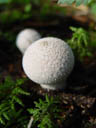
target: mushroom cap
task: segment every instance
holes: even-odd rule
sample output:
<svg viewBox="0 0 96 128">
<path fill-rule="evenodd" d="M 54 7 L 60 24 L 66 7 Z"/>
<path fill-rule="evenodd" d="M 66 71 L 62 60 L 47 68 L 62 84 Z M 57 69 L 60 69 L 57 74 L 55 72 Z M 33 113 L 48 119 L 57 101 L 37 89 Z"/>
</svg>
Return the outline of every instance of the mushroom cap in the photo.
<svg viewBox="0 0 96 128">
<path fill-rule="evenodd" d="M 22 30 L 17 36 L 16 43 L 16 45 L 21 52 L 23 55 L 25 51 L 27 48 L 28 48 L 30 44 L 37 40 L 41 38 L 41 36 L 36 30 L 32 29 L 26 29 Z"/>
<path fill-rule="evenodd" d="M 40 84 L 43 85 L 53 85 L 59 83 L 61 83 L 66 80 L 66 79 L 71 72 L 73 68 L 74 64 L 74 57 L 73 53 L 71 49 L 68 45 L 67 43 L 66 43 L 62 40 L 57 38 L 51 37 L 45 37 L 47 38 L 43 38 L 30 45 L 28 49 L 26 51 L 23 57 L 23 62 L 22 60 L 23 68 L 26 74 L 29 78 L 35 82 Z"/>
</svg>

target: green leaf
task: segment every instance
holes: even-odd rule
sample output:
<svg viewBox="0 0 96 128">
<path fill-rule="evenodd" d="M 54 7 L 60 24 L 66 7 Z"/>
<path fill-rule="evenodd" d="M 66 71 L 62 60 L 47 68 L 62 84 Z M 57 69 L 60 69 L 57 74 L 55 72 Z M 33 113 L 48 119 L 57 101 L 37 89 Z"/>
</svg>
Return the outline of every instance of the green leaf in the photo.
<svg viewBox="0 0 96 128">
<path fill-rule="evenodd" d="M 4 125 L 5 125 L 5 121 L 0 117 L 0 123 Z"/>
<path fill-rule="evenodd" d="M 85 56 L 91 56 L 92 52 L 91 54 L 90 47 L 90 43 L 89 45 L 90 40 L 89 35 L 87 31 L 80 27 L 81 28 L 70 27 L 70 28 L 73 32 L 72 38 L 68 41 L 68 43 L 73 50 L 74 53 L 77 58 L 78 56 L 78 59 L 82 61 Z"/>
<path fill-rule="evenodd" d="M 7 113 L 5 112 L 3 112 L 3 115 L 6 120 L 10 120 L 10 119 Z"/>
<path fill-rule="evenodd" d="M 67 2 L 66 0 L 67 4 L 71 4 L 76 1 L 74 0 L 67 0 Z"/>
<path fill-rule="evenodd" d="M 84 2 L 81 0 L 76 0 L 76 6 L 78 6 L 82 4 Z"/>
<path fill-rule="evenodd" d="M 10 1 L 8 0 L 0 0 L 0 4 L 8 3 Z"/>
<path fill-rule="evenodd" d="M 92 3 L 91 9 L 91 13 L 95 14 L 96 16 L 96 3 L 94 3 L 93 5 Z"/>
<path fill-rule="evenodd" d="M 13 95 L 16 94 L 14 95 L 19 94 L 26 95 L 30 95 L 30 93 L 25 91 L 19 87 L 16 87 L 12 92 Z"/>
<path fill-rule="evenodd" d="M 9 76 L 5 78 L 4 82 L 0 83 L 0 126 L 1 126 L 0 128 L 1 128 L 3 124 L 4 126 L 4 128 L 8 128 L 12 126 L 14 127 L 13 124 L 16 123 L 17 123 L 17 128 L 19 124 L 19 127 L 26 128 L 28 123 L 29 122 L 27 121 L 26 121 L 28 119 L 27 114 L 26 116 L 26 120 L 24 120 L 24 121 L 23 120 L 21 115 L 21 111 L 22 112 L 28 111 L 25 109 L 24 111 L 24 105 L 21 99 L 20 100 L 20 95 L 29 95 L 29 93 L 25 91 L 22 88 L 18 87 L 23 83 L 24 83 L 25 80 L 23 79 L 19 79 L 15 81 L 14 82 L 10 76 Z M 18 118 L 22 119 L 21 122 L 20 121 L 18 124 Z M 18 108 L 18 112 L 17 109 L 16 110 L 17 106 L 19 106 Z M 22 121 L 23 122 L 25 123 L 23 124 L 26 126 L 23 126 L 23 125 Z M 26 122 L 28 122 L 26 124 L 25 121 Z"/>
<path fill-rule="evenodd" d="M 17 79 L 16 81 L 16 85 L 21 85 L 28 79 L 23 78 L 21 79 Z"/>
<path fill-rule="evenodd" d="M 24 12 L 28 12 L 27 13 L 31 11 L 32 7 L 32 5 L 30 4 L 28 4 L 26 5 L 24 10 L 26 11 Z"/>
<path fill-rule="evenodd" d="M 34 109 L 31 108 L 26 110 L 31 114 L 35 113 L 34 112 Z"/>
<path fill-rule="evenodd" d="M 24 103 L 23 105 L 22 100 L 20 100 L 17 96 L 13 96 L 12 99 L 14 101 L 19 104 L 19 105 L 24 106 Z"/>
<path fill-rule="evenodd" d="M 87 52 L 87 56 L 92 57 L 93 56 L 91 52 Z"/>
<path fill-rule="evenodd" d="M 83 3 L 85 5 L 87 5 L 89 2 L 89 0 L 84 0 Z"/>
<path fill-rule="evenodd" d="M 86 5 L 92 0 L 58 0 L 58 4 L 71 4 L 75 2 L 76 4 L 76 6 L 78 6 L 82 4 Z"/>
<path fill-rule="evenodd" d="M 58 4 L 62 4 L 66 3 L 66 0 L 59 0 L 58 3 Z"/>
<path fill-rule="evenodd" d="M 51 102 L 50 101 L 49 97 L 48 96 L 48 95 L 45 96 L 46 98 L 47 103 Z"/>
<path fill-rule="evenodd" d="M 55 128 L 55 127 L 57 128 L 55 124 L 52 119 L 52 118 L 56 119 L 58 118 L 59 120 L 59 112 L 61 112 L 58 106 L 56 106 L 58 102 L 58 104 L 60 103 L 60 99 L 51 97 L 47 97 L 49 96 L 47 94 L 45 97 L 45 100 L 39 99 L 39 102 L 34 101 L 36 102 L 34 102 L 35 106 L 35 108 L 32 108 L 28 109 L 29 114 L 33 114 L 32 115 L 34 119 L 33 124 L 37 126 L 39 128 Z"/>
</svg>

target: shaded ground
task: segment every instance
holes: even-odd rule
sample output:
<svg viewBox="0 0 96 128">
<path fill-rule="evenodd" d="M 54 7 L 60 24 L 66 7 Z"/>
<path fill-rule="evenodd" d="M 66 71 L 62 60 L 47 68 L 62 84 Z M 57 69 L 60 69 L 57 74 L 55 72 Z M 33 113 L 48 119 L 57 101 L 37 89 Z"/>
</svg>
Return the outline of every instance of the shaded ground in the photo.
<svg viewBox="0 0 96 128">
<path fill-rule="evenodd" d="M 62 103 L 61 103 L 65 110 L 65 113 L 62 113 L 62 117 L 63 119 L 64 117 L 65 121 L 61 126 L 60 124 L 60 128 L 76 128 L 80 128 L 84 127 L 85 128 L 93 127 L 95 128 L 96 125 L 91 125 L 89 124 L 96 124 L 96 57 L 94 57 L 94 59 L 89 61 L 87 57 L 82 65 L 79 61 L 76 61 L 76 63 L 73 71 L 68 79 L 67 83 L 67 87 L 65 90 L 53 91 L 48 92 L 44 90 L 38 85 L 29 80 L 24 86 L 28 86 L 29 90 L 38 97 L 43 97 L 47 92 L 49 96 L 51 95 L 55 96 L 58 95 L 61 99 Z M 82 26 L 86 28 L 87 28 L 87 25 L 77 22 L 71 18 L 61 17 L 55 17 L 55 20 L 53 17 L 52 21 L 44 23 L 36 22 L 26 21 L 22 24 L 23 23 L 18 23 L 6 26 L 6 28 L 4 27 L 2 28 L 5 32 L 7 28 L 8 29 L 12 32 L 17 33 L 21 30 L 27 27 L 31 27 L 36 29 L 41 33 L 43 37 L 46 36 L 53 36 L 58 37 L 62 39 L 66 39 L 70 38 L 72 34 L 70 30 L 69 31 L 69 26 Z M 14 79 L 21 77 L 26 77 L 23 71 L 22 66 L 22 55 L 14 45 L 10 45 L 10 42 L 5 38 L 1 38 L 0 41 L 1 42 L 0 47 L 0 74 L 2 77 L 1 82 L 7 75 L 11 75 Z M 89 126 L 87 127 L 88 124 Z"/>
</svg>

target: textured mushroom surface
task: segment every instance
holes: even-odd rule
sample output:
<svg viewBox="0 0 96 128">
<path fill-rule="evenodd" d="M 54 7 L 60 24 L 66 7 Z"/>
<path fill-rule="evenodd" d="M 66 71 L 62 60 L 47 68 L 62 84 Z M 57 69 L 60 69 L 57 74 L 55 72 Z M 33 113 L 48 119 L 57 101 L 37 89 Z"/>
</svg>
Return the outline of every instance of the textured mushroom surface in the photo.
<svg viewBox="0 0 96 128">
<path fill-rule="evenodd" d="M 30 45 L 30 44 L 37 40 L 41 38 L 40 34 L 35 30 L 33 29 L 26 29 L 22 30 L 17 36 L 16 43 L 16 45 L 21 52 L 23 55 L 25 51 Z"/>
<path fill-rule="evenodd" d="M 47 85 L 53 86 L 52 87 L 53 89 L 60 88 L 60 84 L 66 81 L 66 79 L 72 70 L 74 65 L 74 57 L 73 53 L 71 49 L 63 40 L 56 38 L 50 37 L 46 37 L 48 38 L 43 38 L 30 45 L 30 46 L 26 51 L 23 58 L 23 68 L 26 74 L 29 78 L 35 82 L 45 86 L 44 87 L 45 88 L 49 88 L 47 87 L 45 87 Z"/>
</svg>

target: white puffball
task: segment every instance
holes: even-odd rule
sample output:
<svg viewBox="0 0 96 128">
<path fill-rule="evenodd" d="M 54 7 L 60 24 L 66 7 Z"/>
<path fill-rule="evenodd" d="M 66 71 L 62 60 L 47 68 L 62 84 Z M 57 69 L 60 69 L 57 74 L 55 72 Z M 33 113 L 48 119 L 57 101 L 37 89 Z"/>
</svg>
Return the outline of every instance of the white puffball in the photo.
<svg viewBox="0 0 96 128">
<path fill-rule="evenodd" d="M 30 45 L 30 44 L 37 40 L 41 38 L 41 36 L 36 30 L 32 29 L 25 29 L 23 30 L 17 35 L 16 44 L 17 47 L 21 52 L 23 55 L 25 51 Z"/>
<path fill-rule="evenodd" d="M 48 38 L 43 38 L 30 45 L 29 47 L 26 51 L 23 57 L 23 62 L 22 60 L 23 68 L 26 74 L 29 78 L 35 82 L 40 84 L 43 88 L 55 90 L 56 89 L 64 88 L 66 84 L 66 80 L 69 75 L 71 72 L 73 68 L 74 64 L 74 57 L 73 53 L 71 49 L 68 45 L 68 44 L 63 41 L 63 40 L 56 38 L 50 37 L 46 37 Z"/>
</svg>

